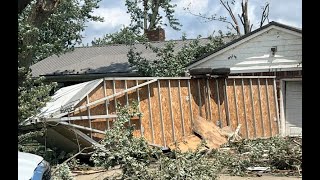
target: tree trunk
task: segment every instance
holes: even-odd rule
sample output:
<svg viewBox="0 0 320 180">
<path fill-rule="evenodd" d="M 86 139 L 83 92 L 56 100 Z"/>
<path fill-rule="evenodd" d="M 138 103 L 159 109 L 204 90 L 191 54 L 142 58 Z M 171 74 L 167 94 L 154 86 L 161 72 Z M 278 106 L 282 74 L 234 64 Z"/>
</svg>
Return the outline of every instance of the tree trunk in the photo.
<svg viewBox="0 0 320 180">
<path fill-rule="evenodd" d="M 158 14 L 159 6 L 159 1 L 161 0 L 154 0 L 152 6 L 152 14 L 150 19 L 150 23 L 148 29 L 149 30 L 156 29 L 156 19 Z"/>
<path fill-rule="evenodd" d="M 148 7 L 148 0 L 144 0 L 144 30 L 148 29 L 147 28 L 147 21 L 148 17 L 146 16 L 148 16 L 147 12 L 148 8 L 147 5 Z"/>
<path fill-rule="evenodd" d="M 60 0 L 37 0 L 37 1 L 29 15 L 27 20 L 30 26 L 37 28 L 40 28 L 41 26 L 57 8 L 57 7 L 60 2 Z M 24 67 L 28 69 L 32 63 L 34 51 L 33 48 L 26 48 L 29 46 L 33 45 L 37 42 L 38 36 L 37 32 L 32 34 L 27 35 L 29 36 L 24 37 L 22 42 L 18 42 L 20 43 L 19 45 L 20 47 L 24 47 L 22 52 L 19 52 L 18 55 L 19 67 Z"/>
<path fill-rule="evenodd" d="M 25 8 L 29 3 L 30 5 L 31 0 L 18 0 L 18 14 L 20 14 Z"/>
<path fill-rule="evenodd" d="M 241 4 L 242 8 L 242 17 L 243 21 L 242 21 L 244 29 L 244 34 L 246 34 L 250 32 L 251 32 L 250 23 L 248 15 L 248 0 L 243 0 Z"/>
</svg>

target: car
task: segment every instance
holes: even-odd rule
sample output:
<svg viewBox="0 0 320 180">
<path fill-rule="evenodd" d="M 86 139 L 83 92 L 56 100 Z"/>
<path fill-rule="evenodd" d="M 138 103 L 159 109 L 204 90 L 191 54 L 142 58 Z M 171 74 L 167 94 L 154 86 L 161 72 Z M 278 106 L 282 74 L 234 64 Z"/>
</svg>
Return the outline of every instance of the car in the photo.
<svg viewBox="0 0 320 180">
<path fill-rule="evenodd" d="M 18 150 L 18 179 L 21 180 L 50 180 L 51 178 L 51 168 L 49 163 L 42 157 L 38 155 L 33 154 L 24 152 L 19 152 Z"/>
</svg>

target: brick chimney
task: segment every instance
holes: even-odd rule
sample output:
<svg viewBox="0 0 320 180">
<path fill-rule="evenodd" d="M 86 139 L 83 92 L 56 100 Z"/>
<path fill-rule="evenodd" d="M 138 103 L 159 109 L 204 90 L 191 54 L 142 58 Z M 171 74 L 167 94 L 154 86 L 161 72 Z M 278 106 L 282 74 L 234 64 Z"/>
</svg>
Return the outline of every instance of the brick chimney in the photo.
<svg viewBox="0 0 320 180">
<path fill-rule="evenodd" d="M 159 27 L 158 28 L 153 30 L 149 30 L 145 29 L 145 33 L 149 41 L 165 41 L 165 33 L 164 29 L 163 29 Z"/>
</svg>

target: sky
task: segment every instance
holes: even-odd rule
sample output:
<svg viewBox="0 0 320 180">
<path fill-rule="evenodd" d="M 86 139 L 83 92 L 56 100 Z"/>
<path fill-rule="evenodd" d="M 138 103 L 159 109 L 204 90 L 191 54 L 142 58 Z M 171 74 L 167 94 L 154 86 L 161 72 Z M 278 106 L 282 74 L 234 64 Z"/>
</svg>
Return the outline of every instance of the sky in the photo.
<svg viewBox="0 0 320 180">
<path fill-rule="evenodd" d="M 193 39 L 200 35 L 203 37 L 207 37 L 215 31 L 221 30 L 226 33 L 228 30 L 225 23 L 214 21 L 207 22 L 203 19 L 192 15 L 183 9 L 189 6 L 190 11 L 195 14 L 201 13 L 206 15 L 219 14 L 217 15 L 228 16 L 227 12 L 219 2 L 219 0 L 173 0 L 171 1 L 178 6 L 175 9 L 175 16 L 183 26 L 182 26 L 180 31 L 173 30 L 171 27 L 164 27 L 165 31 L 166 40 L 181 39 L 183 33 L 185 33 L 188 39 Z M 125 0 L 102 0 L 99 4 L 100 7 L 93 12 L 94 15 L 98 15 L 104 18 L 104 22 L 87 22 L 85 31 L 81 34 L 84 36 L 83 40 L 83 44 L 91 43 L 94 38 L 99 38 L 108 33 L 113 33 L 118 31 L 121 27 L 130 25 L 130 16 L 126 12 Z M 262 6 L 269 1 L 270 6 L 269 17 L 269 22 L 274 21 L 299 28 L 302 28 L 302 0 L 249 0 L 248 6 L 249 18 L 253 25 L 253 30 L 259 27 L 262 10 Z M 233 8 L 233 11 L 238 14 L 241 12 L 241 8 L 240 4 L 236 4 Z M 236 0 L 236 3 L 240 3 L 242 0 Z"/>
</svg>

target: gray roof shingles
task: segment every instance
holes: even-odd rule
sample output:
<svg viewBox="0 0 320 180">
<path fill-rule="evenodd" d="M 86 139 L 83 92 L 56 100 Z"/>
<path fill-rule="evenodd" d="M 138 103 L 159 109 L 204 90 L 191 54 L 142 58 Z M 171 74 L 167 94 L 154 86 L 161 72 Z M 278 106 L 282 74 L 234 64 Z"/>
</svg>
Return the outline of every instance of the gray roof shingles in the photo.
<svg viewBox="0 0 320 180">
<path fill-rule="evenodd" d="M 74 51 L 68 52 L 59 56 L 55 55 L 49 57 L 38 62 L 31 66 L 33 76 L 37 77 L 41 75 L 60 75 L 87 74 L 96 74 L 119 73 L 127 73 L 132 71 L 132 69 L 129 65 L 127 57 L 127 54 L 131 46 L 125 45 L 119 45 L 114 45 L 83 47 L 79 47 L 74 49 Z M 150 60 L 155 58 L 156 54 L 152 52 L 152 50 L 141 43 L 139 43 L 134 45 L 136 49 L 135 52 L 142 52 L 142 56 Z M 184 44 L 192 42 L 190 40 L 176 40 L 174 50 L 177 51 L 182 48 Z M 162 47 L 169 41 L 165 41 L 161 42 L 151 42 L 152 45 L 156 47 Z M 209 39 L 204 38 L 200 40 L 200 44 L 205 44 L 209 42 Z"/>
</svg>

